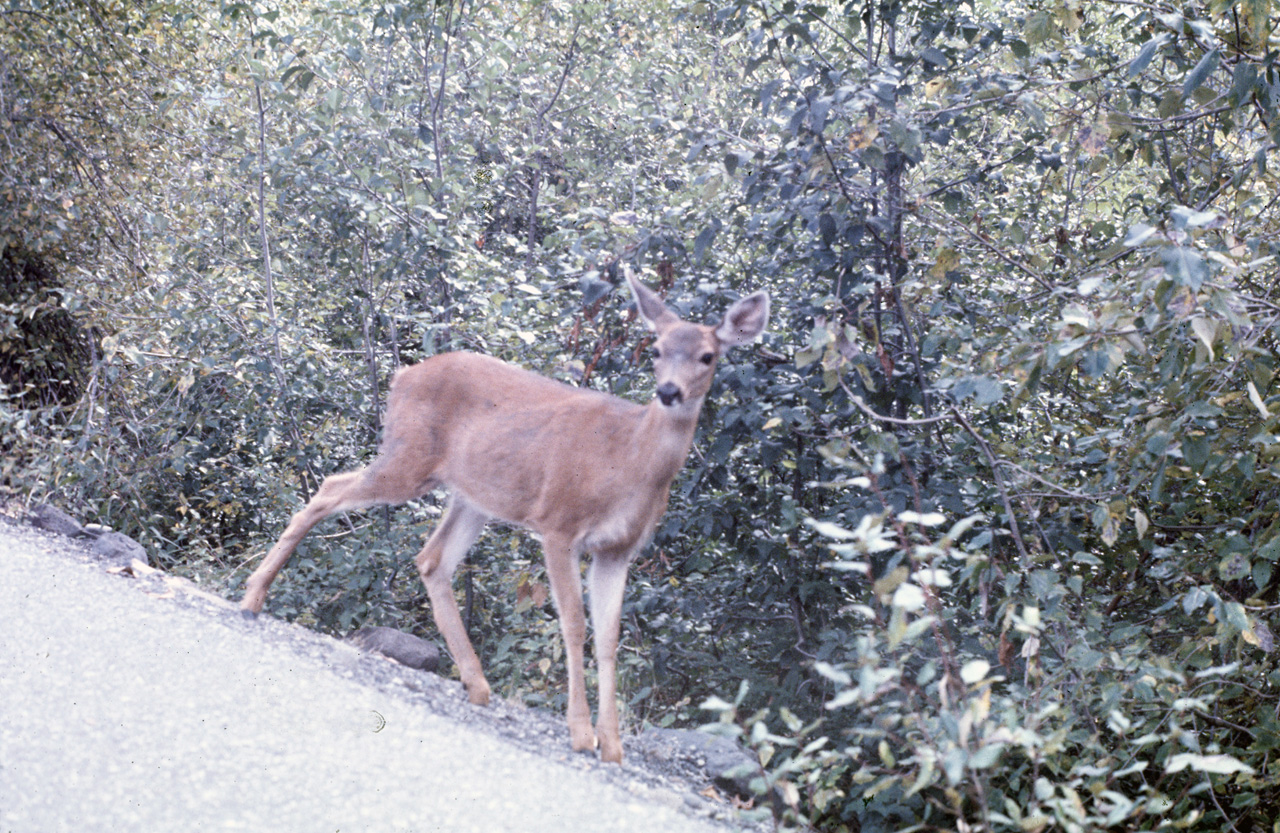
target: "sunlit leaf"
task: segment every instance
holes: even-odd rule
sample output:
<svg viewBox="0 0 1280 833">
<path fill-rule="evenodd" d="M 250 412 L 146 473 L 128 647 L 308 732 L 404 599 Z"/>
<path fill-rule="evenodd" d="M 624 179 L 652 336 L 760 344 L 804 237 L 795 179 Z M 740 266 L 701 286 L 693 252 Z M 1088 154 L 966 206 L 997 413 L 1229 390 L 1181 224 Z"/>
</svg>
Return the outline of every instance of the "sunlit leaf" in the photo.
<svg viewBox="0 0 1280 833">
<path fill-rule="evenodd" d="M 1252 380 L 1246 382 L 1246 388 L 1250 401 L 1264 419 L 1270 419 L 1270 414 L 1269 409 L 1261 397 L 1257 389 Z"/>
<path fill-rule="evenodd" d="M 1242 773 L 1251 774 L 1255 772 L 1254 768 L 1228 755 L 1222 754 L 1207 755 L 1192 753 L 1183 753 L 1171 756 L 1165 767 L 1166 772 L 1174 773 L 1189 769 L 1196 771 L 1217 774 L 1225 774 Z"/>
<path fill-rule="evenodd" d="M 961 669 L 960 674 L 962 680 L 967 684 L 972 685 L 986 678 L 991 666 L 986 660 L 978 659 L 968 661 Z"/>
<path fill-rule="evenodd" d="M 1216 323 L 1204 317 L 1196 317 L 1191 320 L 1192 330 L 1204 345 L 1208 352 L 1210 361 L 1214 360 L 1214 350 L 1213 345 L 1216 334 Z"/>
<path fill-rule="evenodd" d="M 922 609 L 925 604 L 925 596 L 920 587 L 909 582 L 904 582 L 897 587 L 893 594 L 891 603 L 894 607 L 909 611 L 916 611 Z"/>
<path fill-rule="evenodd" d="M 1130 229 L 1124 241 L 1124 245 L 1130 247 L 1137 246 L 1148 239 L 1158 231 L 1155 227 L 1140 223 L 1138 223 Z"/>
</svg>

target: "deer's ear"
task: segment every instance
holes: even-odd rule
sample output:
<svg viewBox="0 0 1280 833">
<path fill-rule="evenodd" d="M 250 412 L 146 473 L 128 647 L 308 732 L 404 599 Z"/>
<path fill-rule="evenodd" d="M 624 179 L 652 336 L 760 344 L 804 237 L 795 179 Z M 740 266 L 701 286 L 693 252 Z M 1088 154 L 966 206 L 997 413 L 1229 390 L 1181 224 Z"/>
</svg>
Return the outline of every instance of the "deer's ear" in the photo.
<svg viewBox="0 0 1280 833">
<path fill-rule="evenodd" d="M 724 346 L 735 346 L 749 343 L 757 339 L 767 326 L 770 308 L 770 298 L 765 291 L 758 291 L 737 301 L 727 312 L 723 320 L 714 333 Z"/>
<path fill-rule="evenodd" d="M 677 316 L 669 310 L 658 296 L 633 275 L 628 265 L 624 263 L 623 268 L 624 275 L 631 290 L 641 317 L 649 329 L 656 332 L 659 328 L 677 320 Z"/>
</svg>

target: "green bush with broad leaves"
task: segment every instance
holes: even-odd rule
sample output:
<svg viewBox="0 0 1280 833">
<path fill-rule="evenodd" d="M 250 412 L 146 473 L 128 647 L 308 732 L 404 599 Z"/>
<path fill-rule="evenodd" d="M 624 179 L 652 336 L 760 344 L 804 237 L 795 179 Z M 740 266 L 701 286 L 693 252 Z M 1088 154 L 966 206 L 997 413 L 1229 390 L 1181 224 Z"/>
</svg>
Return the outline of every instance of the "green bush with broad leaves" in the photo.
<svg viewBox="0 0 1280 833">
<path fill-rule="evenodd" d="M 0 32 L 0 247 L 7 269 L 0 305 L 0 489 L 22 504 L 48 500 L 141 538 L 165 565 L 236 597 L 246 576 L 325 475 L 367 463 L 376 448 L 388 380 L 395 368 L 445 350 L 471 349 L 640 402 L 651 395 L 643 332 L 618 285 L 618 265 L 629 262 L 687 319 L 713 321 L 742 291 L 769 289 L 775 314 L 762 341 L 723 357 L 690 458 L 652 545 L 632 567 L 619 674 L 629 727 L 697 724 L 707 700 L 757 753 L 762 812 L 829 830 L 1274 830 L 1277 685 L 1271 622 L 1280 594 L 1277 239 L 1280 100 L 1272 4 L 830 2 L 518 2 L 199 4 L 180 0 L 148 6 L 14 5 Z M 351 514 L 316 529 L 272 590 L 270 611 L 331 632 L 384 623 L 431 635 L 432 621 L 411 557 L 440 515 L 438 495 L 402 507 Z M 482 537 L 457 581 L 461 607 L 497 691 L 555 709 L 563 702 L 562 649 L 535 542 L 501 527 Z"/>
<path fill-rule="evenodd" d="M 1023 564 L 1022 575 L 999 578 L 974 516 L 948 528 L 942 514 L 906 511 L 866 517 L 855 530 L 815 521 L 814 527 L 828 542 L 833 580 L 848 574 L 872 578 L 871 561 L 889 554 L 885 572 L 871 582 L 870 595 L 854 594 L 845 613 L 859 635 L 844 646 L 838 661 L 815 664 L 833 691 L 822 718 L 806 725 L 788 709 L 753 711 L 714 697 L 703 706 L 720 714 L 716 732 L 741 737 L 758 754 L 762 773 L 753 784 L 763 798 L 784 807 L 787 820 L 826 829 L 877 831 L 928 829 L 1005 831 L 1187 829 L 1271 829 L 1280 785 L 1268 766 L 1280 741 L 1274 709 L 1262 692 L 1280 681 L 1255 644 L 1261 621 L 1256 612 L 1203 587 L 1152 613 L 1152 623 L 1118 622 L 1094 609 L 1087 590 L 1098 565 L 1083 553 L 1059 565 Z M 1174 633 L 1197 634 L 1183 643 L 1169 637 Z"/>
</svg>

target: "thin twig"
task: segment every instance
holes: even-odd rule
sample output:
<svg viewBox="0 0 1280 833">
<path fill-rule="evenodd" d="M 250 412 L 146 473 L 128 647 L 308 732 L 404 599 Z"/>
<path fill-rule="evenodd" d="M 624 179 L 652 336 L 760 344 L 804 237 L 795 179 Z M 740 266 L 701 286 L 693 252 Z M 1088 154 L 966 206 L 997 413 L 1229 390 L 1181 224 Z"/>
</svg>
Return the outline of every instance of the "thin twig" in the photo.
<svg viewBox="0 0 1280 833">
<path fill-rule="evenodd" d="M 1013 507 L 999 470 L 998 462 L 989 445 L 970 424 L 957 407 L 953 406 L 951 412 L 959 423 L 970 435 L 979 446 L 983 452 L 993 473 L 996 487 L 999 492 L 1009 520 L 1010 531 L 1019 552 L 1024 560 L 1029 556 L 1023 540 Z"/>
</svg>

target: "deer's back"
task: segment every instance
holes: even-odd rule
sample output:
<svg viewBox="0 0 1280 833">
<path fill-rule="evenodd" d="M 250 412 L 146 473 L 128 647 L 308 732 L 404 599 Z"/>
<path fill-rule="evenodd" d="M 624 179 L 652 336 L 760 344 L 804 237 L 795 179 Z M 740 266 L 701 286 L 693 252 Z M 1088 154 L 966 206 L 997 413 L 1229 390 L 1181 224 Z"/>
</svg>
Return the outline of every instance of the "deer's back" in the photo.
<svg viewBox="0 0 1280 833">
<path fill-rule="evenodd" d="M 642 407 L 613 396 L 563 383 L 485 355 L 466 352 L 451 352 L 437 355 L 398 371 L 393 380 L 388 400 L 387 424 L 392 425 L 399 419 L 412 419 L 416 413 L 440 423 L 465 417 L 469 422 L 519 419 L 522 415 L 535 414 L 552 416 L 565 411 L 596 408 L 606 410 L 618 419 L 636 418 Z"/>
<path fill-rule="evenodd" d="M 457 490 L 490 514 L 543 532 L 588 526 L 595 515 L 616 513 L 637 488 L 635 466 L 649 455 L 642 433 L 646 408 L 613 396 L 564 384 L 484 355 L 458 352 L 438 355 L 397 372 L 389 397 L 383 451 L 422 468 L 434 480 Z"/>
</svg>

